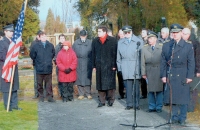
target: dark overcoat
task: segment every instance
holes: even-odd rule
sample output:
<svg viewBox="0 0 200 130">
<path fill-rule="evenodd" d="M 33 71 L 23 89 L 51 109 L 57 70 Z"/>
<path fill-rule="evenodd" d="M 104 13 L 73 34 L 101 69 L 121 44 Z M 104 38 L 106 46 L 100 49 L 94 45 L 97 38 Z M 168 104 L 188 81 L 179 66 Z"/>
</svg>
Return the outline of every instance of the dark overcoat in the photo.
<svg viewBox="0 0 200 130">
<path fill-rule="evenodd" d="M 0 76 L 3 76 L 2 75 L 2 70 L 6 57 L 7 52 L 9 47 L 10 41 L 7 37 L 4 37 L 3 40 L 0 41 L 0 67 L 1 71 Z M 16 64 L 15 69 L 15 71 L 13 79 L 13 82 L 12 91 L 15 91 L 19 89 L 19 78 L 18 71 L 18 67 Z M 5 82 L 5 80 L 1 77 L 1 90 L 3 92 L 9 92 L 10 86 L 10 82 Z"/>
<path fill-rule="evenodd" d="M 116 68 L 116 60 L 117 44 L 117 40 L 113 37 L 107 36 L 106 40 L 104 44 L 103 45 L 98 37 L 93 40 L 92 43 L 92 63 L 93 68 L 96 68 L 96 89 L 99 90 L 103 90 L 116 89 L 116 81 L 115 77 L 116 75 L 115 70 L 111 70 L 114 68 Z"/>
<path fill-rule="evenodd" d="M 170 90 L 170 86 L 169 85 L 171 85 L 172 91 L 172 104 L 187 104 L 189 103 L 190 95 L 190 88 L 189 84 L 186 84 L 186 78 L 191 79 L 193 79 L 194 75 L 195 65 L 194 56 L 194 52 L 193 45 L 181 39 L 176 46 L 174 50 L 174 51 L 172 51 L 173 46 L 174 46 L 174 40 L 171 40 L 171 41 L 164 44 L 163 45 L 162 52 L 161 57 L 162 55 L 161 62 L 161 78 L 163 77 L 167 77 L 167 71 L 170 71 L 169 77 L 168 77 L 170 84 L 167 84 L 167 87 L 165 88 L 164 95 L 164 101 L 165 103 L 169 103 Z M 169 64 L 171 65 L 171 69 L 170 68 Z M 171 54 L 172 55 L 172 60 L 171 58 Z M 173 55 L 172 54 L 172 52 L 173 52 Z"/>
<path fill-rule="evenodd" d="M 144 45 L 141 52 L 141 74 L 147 76 L 148 83 L 148 87 L 147 88 L 148 92 L 159 92 L 163 91 L 163 84 L 160 78 L 160 64 L 162 48 L 163 44 L 161 43 L 156 43 L 154 50 L 152 50 L 152 47 L 148 44 Z"/>
<path fill-rule="evenodd" d="M 36 73 L 39 74 L 52 74 L 52 72 L 53 66 L 52 61 L 55 55 L 55 50 L 53 44 L 48 41 L 46 41 L 46 44 L 44 48 L 42 41 L 38 42 L 38 44 L 35 44 L 31 50 L 30 55 L 31 58 L 34 62 L 35 60 Z"/>
<path fill-rule="evenodd" d="M 88 38 L 84 43 L 80 41 L 82 40 L 81 39 L 77 39 L 74 43 L 72 47 L 75 52 L 78 59 L 78 65 L 76 70 L 77 74 L 77 79 L 75 83 L 76 85 L 85 86 L 89 86 L 91 85 L 92 71 L 92 43 Z"/>
</svg>

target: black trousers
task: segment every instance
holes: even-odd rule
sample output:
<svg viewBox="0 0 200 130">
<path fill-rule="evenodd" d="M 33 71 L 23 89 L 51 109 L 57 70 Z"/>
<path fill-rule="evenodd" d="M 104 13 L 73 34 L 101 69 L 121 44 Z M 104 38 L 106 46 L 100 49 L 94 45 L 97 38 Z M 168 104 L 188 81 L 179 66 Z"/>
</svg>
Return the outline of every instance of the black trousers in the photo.
<svg viewBox="0 0 200 130">
<path fill-rule="evenodd" d="M 106 96 L 107 94 L 107 98 L 110 103 L 114 103 L 115 97 L 115 89 L 112 89 L 108 90 L 98 90 L 99 97 L 99 101 L 103 104 L 104 104 L 106 100 Z"/>
<path fill-rule="evenodd" d="M 45 97 L 43 92 L 44 90 L 43 85 L 44 87 L 43 83 L 44 81 L 46 92 L 46 97 L 48 98 L 52 98 L 53 97 L 52 84 L 52 74 L 37 74 L 37 82 L 38 88 L 37 86 L 38 93 L 40 98 L 44 98 Z"/>
<path fill-rule="evenodd" d="M 143 97 L 147 97 L 147 84 L 145 79 L 143 78 L 141 78 L 141 94 Z"/>
<path fill-rule="evenodd" d="M 125 88 L 122 74 L 123 73 L 119 72 L 117 73 L 118 81 L 118 91 L 121 98 L 124 98 L 125 93 L 124 92 L 124 88 Z"/>
<path fill-rule="evenodd" d="M 63 99 L 72 100 L 73 98 L 73 92 L 74 92 L 73 88 L 74 82 L 62 82 L 61 93 Z"/>
</svg>

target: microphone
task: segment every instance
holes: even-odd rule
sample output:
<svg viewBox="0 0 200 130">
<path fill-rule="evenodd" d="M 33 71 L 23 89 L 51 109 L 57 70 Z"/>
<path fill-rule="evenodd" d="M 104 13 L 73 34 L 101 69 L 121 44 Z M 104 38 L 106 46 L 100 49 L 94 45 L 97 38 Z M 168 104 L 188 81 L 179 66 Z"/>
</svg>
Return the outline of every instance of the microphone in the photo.
<svg viewBox="0 0 200 130">
<path fill-rule="evenodd" d="M 138 49 L 141 43 L 138 41 L 137 44 L 137 49 Z"/>
</svg>

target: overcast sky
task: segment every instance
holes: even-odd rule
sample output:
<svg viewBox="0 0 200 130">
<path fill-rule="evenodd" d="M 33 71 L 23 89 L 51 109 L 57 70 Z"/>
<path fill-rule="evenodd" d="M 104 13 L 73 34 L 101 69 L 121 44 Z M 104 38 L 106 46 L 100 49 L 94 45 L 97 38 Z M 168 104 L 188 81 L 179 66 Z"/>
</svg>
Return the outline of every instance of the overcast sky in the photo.
<svg viewBox="0 0 200 130">
<path fill-rule="evenodd" d="M 56 15 L 60 15 L 60 16 L 62 20 L 62 0 L 41 0 L 40 5 L 38 8 L 39 12 L 39 17 L 40 21 L 45 21 L 48 13 L 49 8 L 51 8 L 54 14 Z M 67 0 L 72 2 L 70 3 L 69 1 L 69 9 L 73 15 L 72 15 L 71 19 L 73 20 L 71 21 L 80 21 L 80 16 L 79 14 L 73 6 L 74 6 L 74 3 L 78 0 L 69 0 Z"/>
</svg>

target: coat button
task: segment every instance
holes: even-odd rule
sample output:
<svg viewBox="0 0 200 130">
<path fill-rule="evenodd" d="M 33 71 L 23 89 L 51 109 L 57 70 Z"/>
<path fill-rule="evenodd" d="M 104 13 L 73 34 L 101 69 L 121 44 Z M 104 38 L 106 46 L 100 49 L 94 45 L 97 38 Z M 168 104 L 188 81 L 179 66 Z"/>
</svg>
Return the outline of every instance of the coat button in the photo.
<svg viewBox="0 0 200 130">
<path fill-rule="evenodd" d="M 179 76 L 178 74 L 177 76 Z"/>
<path fill-rule="evenodd" d="M 172 74 L 171 75 L 172 77 Z"/>
</svg>

